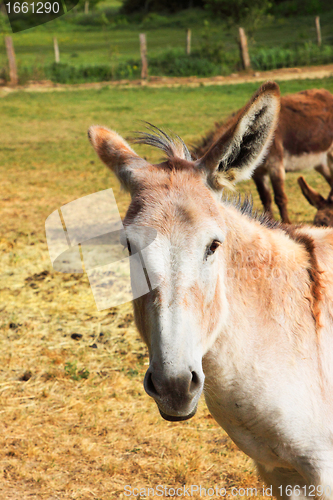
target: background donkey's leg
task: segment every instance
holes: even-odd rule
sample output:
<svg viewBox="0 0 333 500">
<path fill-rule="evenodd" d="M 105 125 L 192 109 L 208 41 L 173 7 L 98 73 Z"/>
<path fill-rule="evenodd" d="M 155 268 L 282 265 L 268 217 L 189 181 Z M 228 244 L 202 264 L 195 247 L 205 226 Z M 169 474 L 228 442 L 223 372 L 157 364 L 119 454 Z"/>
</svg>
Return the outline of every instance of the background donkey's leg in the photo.
<svg viewBox="0 0 333 500">
<path fill-rule="evenodd" d="M 315 167 L 315 170 L 319 172 L 325 179 L 332 188 L 333 186 L 333 176 L 331 170 L 331 169 L 328 164 L 328 163 L 324 164 L 321 164 Z M 327 161 L 329 162 L 329 158 Z"/>
<path fill-rule="evenodd" d="M 274 193 L 274 200 L 279 209 L 282 222 L 286 223 L 290 223 L 287 207 L 288 200 L 284 188 L 285 171 L 284 156 L 284 152 L 282 140 L 275 136 L 275 138 L 265 163 L 268 170 Z"/>
<path fill-rule="evenodd" d="M 287 223 L 291 222 L 289 218 L 287 207 L 288 200 L 286 195 L 284 186 L 285 172 L 283 160 L 281 160 L 278 164 L 274 164 L 270 170 L 270 177 L 274 193 L 274 200 L 279 209 L 282 221 L 282 222 Z"/>
<path fill-rule="evenodd" d="M 330 173 L 332 179 L 333 181 L 333 147 L 328 151 L 327 156 L 327 163 L 328 169 Z M 330 184 L 333 189 L 333 182 L 330 183 Z"/>
<path fill-rule="evenodd" d="M 257 189 L 259 195 L 265 211 L 269 217 L 273 217 L 272 210 L 272 199 L 270 191 L 269 180 L 268 173 L 264 171 L 260 168 L 256 169 L 253 175 L 253 179 L 256 185 Z"/>
</svg>

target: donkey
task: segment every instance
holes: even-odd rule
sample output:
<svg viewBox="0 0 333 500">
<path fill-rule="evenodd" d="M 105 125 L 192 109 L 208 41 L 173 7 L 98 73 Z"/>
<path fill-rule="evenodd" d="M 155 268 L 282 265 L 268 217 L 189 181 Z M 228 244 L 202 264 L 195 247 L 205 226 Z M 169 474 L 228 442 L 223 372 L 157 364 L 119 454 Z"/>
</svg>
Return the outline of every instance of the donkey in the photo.
<svg viewBox="0 0 333 500">
<path fill-rule="evenodd" d="M 278 498 L 311 498 L 314 493 L 326 500 L 333 498 L 333 272 L 330 260 L 333 256 L 333 229 L 284 226 L 253 214 L 248 202 L 239 206 L 221 196 L 223 188 L 250 177 L 267 152 L 278 120 L 280 103 L 279 87 L 274 82 L 268 82 L 261 87 L 244 108 L 230 129 L 217 140 L 199 160 L 193 161 L 184 143 L 158 130 L 139 137 L 138 142 L 160 147 L 166 154 L 166 160 L 156 166 L 139 157 L 118 133 L 99 126 L 89 128 L 89 138 L 98 155 L 117 176 L 121 184 L 131 194 L 131 203 L 123 221 L 130 253 L 145 247 L 145 267 L 159 276 L 158 286 L 133 302 L 136 326 L 149 351 L 150 364 L 144 379 L 145 391 L 154 399 L 163 418 L 170 421 L 181 421 L 194 417 L 202 390 L 210 413 L 239 447 L 255 461 L 259 473 Z M 143 241 L 145 232 L 136 230 L 139 226 L 153 228 L 158 235 L 149 246 Z"/>
<path fill-rule="evenodd" d="M 312 188 L 309 185 L 302 176 L 298 178 L 298 183 L 300 186 L 303 194 L 310 204 L 317 208 L 317 212 L 314 219 L 314 225 L 319 226 L 329 227 L 333 227 L 333 188 L 331 189 L 327 199 L 326 199 L 316 191 Z"/>
<path fill-rule="evenodd" d="M 272 217 L 272 200 L 269 187 L 269 178 L 273 188 L 275 202 L 279 209 L 282 221 L 286 223 L 290 223 L 287 207 L 287 198 L 284 187 L 285 172 L 315 169 L 322 174 L 329 184 L 333 187 L 333 166 L 329 159 L 328 154 L 333 145 L 333 95 L 325 89 L 313 89 L 282 97 L 280 115 L 275 136 L 266 159 L 253 173 L 253 178 L 265 211 Z M 240 116 L 243 112 L 242 108 L 224 124 L 216 123 L 215 130 L 211 131 L 194 150 L 196 155 L 202 156 L 226 129 L 238 122 Z"/>
</svg>

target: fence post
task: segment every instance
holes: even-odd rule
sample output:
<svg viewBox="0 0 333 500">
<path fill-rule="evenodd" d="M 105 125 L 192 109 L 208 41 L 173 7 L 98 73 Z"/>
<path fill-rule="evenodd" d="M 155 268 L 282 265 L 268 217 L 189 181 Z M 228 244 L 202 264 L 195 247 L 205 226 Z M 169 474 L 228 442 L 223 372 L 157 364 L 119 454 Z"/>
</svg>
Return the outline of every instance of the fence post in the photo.
<svg viewBox="0 0 333 500">
<path fill-rule="evenodd" d="M 315 21 L 317 36 L 317 43 L 320 48 L 322 42 L 321 35 L 320 17 L 318 16 L 316 16 Z"/>
<path fill-rule="evenodd" d="M 190 55 L 191 53 L 191 29 L 188 29 L 187 32 L 187 55 Z"/>
<path fill-rule="evenodd" d="M 86 14 L 88 14 L 89 10 L 89 1 L 87 0 L 85 1 L 84 12 Z"/>
<path fill-rule="evenodd" d="M 247 38 L 245 32 L 243 28 L 239 27 L 239 37 L 241 54 L 243 66 L 245 70 L 249 69 L 251 68 L 251 64 L 248 49 Z"/>
<path fill-rule="evenodd" d="M 5 42 L 9 66 L 10 84 L 14 86 L 16 86 L 18 83 L 17 67 L 16 64 L 14 48 L 11 36 L 6 36 L 5 38 Z"/>
<path fill-rule="evenodd" d="M 58 44 L 57 39 L 55 36 L 53 39 L 54 45 L 55 61 L 56 63 L 60 63 L 60 57 Z"/>
<path fill-rule="evenodd" d="M 147 52 L 146 35 L 142 33 L 139 35 L 140 41 L 140 49 L 142 66 L 141 73 L 141 79 L 145 80 L 148 76 L 148 71 Z"/>
</svg>

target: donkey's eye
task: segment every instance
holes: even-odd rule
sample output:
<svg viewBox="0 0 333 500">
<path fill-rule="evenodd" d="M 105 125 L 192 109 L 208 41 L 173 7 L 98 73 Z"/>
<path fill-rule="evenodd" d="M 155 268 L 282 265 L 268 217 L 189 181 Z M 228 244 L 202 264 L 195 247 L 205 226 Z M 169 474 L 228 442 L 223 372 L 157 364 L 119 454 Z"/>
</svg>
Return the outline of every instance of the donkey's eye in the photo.
<svg viewBox="0 0 333 500">
<path fill-rule="evenodd" d="M 219 247 L 220 243 L 218 240 L 215 240 L 207 247 L 205 257 L 206 258 L 214 254 L 218 247 Z"/>
<path fill-rule="evenodd" d="M 126 240 L 127 246 L 127 250 L 128 248 L 129 255 L 133 255 L 137 253 L 138 253 L 138 249 L 137 248 L 133 242 L 130 243 L 128 239 Z"/>
<path fill-rule="evenodd" d="M 128 239 L 126 239 L 126 245 L 124 245 L 124 250 L 127 245 L 127 247 L 128 251 L 131 256 L 131 248 L 130 243 Z"/>
</svg>

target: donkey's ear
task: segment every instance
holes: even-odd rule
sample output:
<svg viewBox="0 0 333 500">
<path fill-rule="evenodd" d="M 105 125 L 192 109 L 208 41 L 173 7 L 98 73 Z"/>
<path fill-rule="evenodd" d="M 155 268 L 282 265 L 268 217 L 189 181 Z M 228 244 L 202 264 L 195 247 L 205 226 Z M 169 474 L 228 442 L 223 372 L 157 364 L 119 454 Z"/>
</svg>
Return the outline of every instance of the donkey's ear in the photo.
<svg viewBox="0 0 333 500">
<path fill-rule="evenodd" d="M 196 162 L 199 169 L 206 170 L 208 184 L 215 190 L 219 190 L 225 186 L 230 186 L 240 181 L 251 177 L 254 170 L 264 158 L 273 136 L 278 121 L 280 106 L 280 94 L 278 85 L 273 82 L 268 82 L 262 85 L 246 106 L 237 113 L 228 128 L 218 140 L 214 143 L 203 157 Z"/>
<path fill-rule="evenodd" d="M 322 195 L 321 195 L 316 191 L 312 188 L 309 185 L 305 180 L 303 176 L 302 176 L 298 178 L 298 183 L 301 189 L 304 196 L 308 201 L 311 205 L 318 209 L 322 208 L 326 205 L 328 204 Z"/>
<path fill-rule="evenodd" d="M 139 157 L 135 152 L 119 134 L 104 127 L 98 126 L 91 126 L 88 131 L 88 136 L 91 143 L 100 158 L 116 175 L 124 188 L 130 192 L 133 190 L 135 183 L 135 171 L 148 165 L 146 161 Z"/>
</svg>

